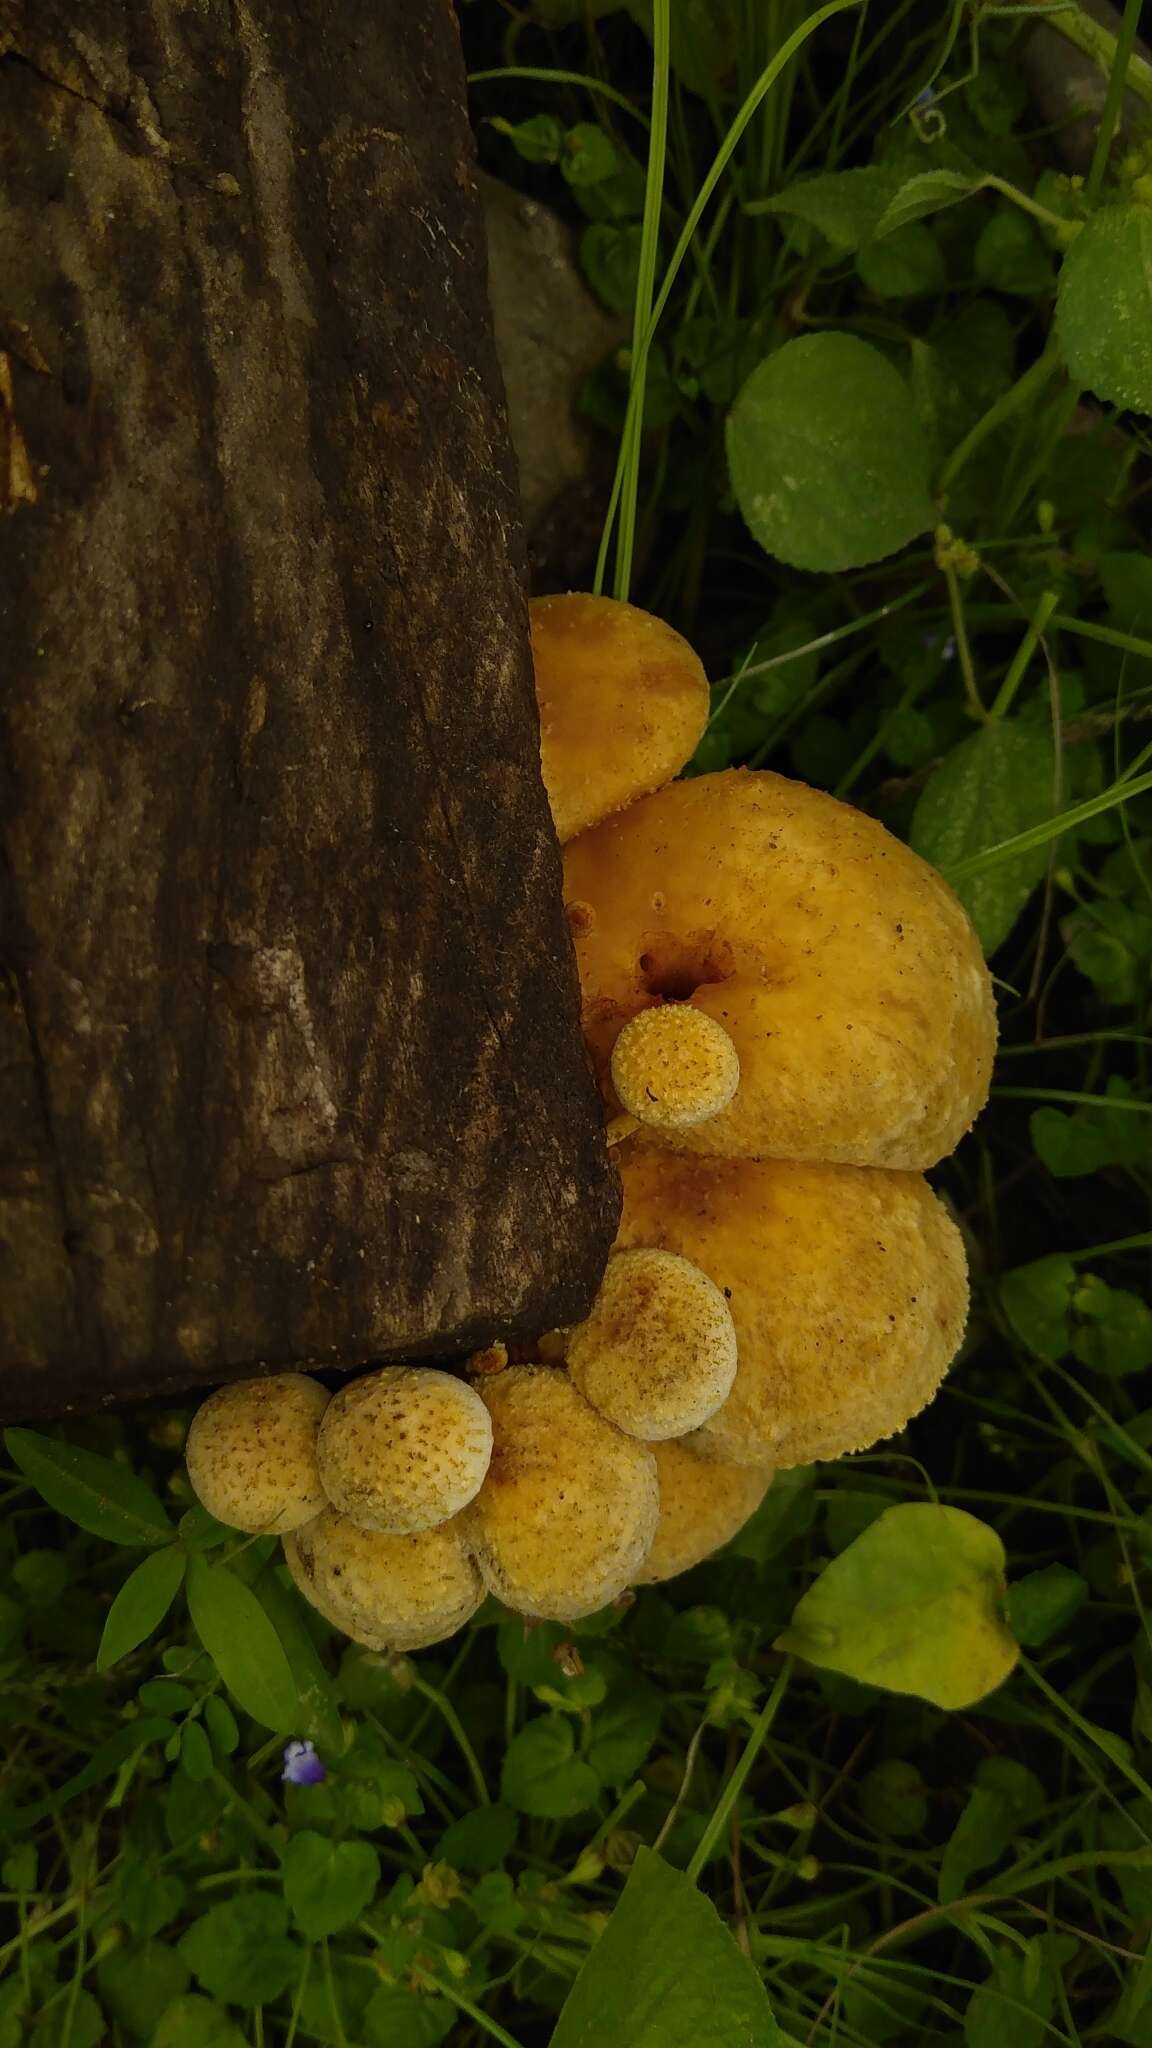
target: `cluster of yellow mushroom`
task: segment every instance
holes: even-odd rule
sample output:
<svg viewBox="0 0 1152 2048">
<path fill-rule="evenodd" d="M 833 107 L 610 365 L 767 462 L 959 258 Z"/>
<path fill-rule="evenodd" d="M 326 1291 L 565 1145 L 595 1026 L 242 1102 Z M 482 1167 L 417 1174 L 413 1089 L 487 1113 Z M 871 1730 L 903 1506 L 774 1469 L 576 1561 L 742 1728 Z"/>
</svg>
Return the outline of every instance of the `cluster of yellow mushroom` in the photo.
<svg viewBox="0 0 1152 2048">
<path fill-rule="evenodd" d="M 336 1628 L 375 1649 L 417 1649 L 460 1628 L 489 1592 L 526 1617 L 579 1620 L 637 1585 L 675 1576 L 729 1541 L 758 1506 L 778 1469 L 863 1448 L 896 1431 L 932 1398 L 963 1337 L 968 1291 L 961 1234 L 922 1176 L 958 1143 L 986 1098 L 996 1037 L 991 983 L 970 921 L 942 879 L 877 823 L 834 799 L 768 772 L 732 771 L 674 782 L 706 726 L 710 692 L 689 645 L 662 622 L 615 600 L 577 595 L 535 601 L 532 622 L 544 779 L 565 858 L 565 898 L 581 978 L 584 1038 L 599 1080 L 624 1195 L 620 1232 L 591 1313 L 577 1328 L 542 1333 L 533 1359 L 511 1365 L 498 1341 L 466 1372 L 392 1365 L 347 1382 L 336 1394 L 296 1373 L 221 1388 L 195 1416 L 186 1450 L 191 1484 L 211 1513 L 239 1528 L 280 1533 L 294 1583 Z"/>
</svg>

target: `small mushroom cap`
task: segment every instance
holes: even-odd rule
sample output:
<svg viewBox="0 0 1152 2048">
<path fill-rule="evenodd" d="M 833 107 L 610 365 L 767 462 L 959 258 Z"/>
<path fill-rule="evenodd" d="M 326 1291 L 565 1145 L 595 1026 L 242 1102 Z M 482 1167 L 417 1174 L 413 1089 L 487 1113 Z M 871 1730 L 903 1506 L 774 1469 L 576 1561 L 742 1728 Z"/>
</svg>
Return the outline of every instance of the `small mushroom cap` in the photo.
<svg viewBox="0 0 1152 2048">
<path fill-rule="evenodd" d="M 641 1123 L 661 1131 L 676 1133 L 716 1116 L 732 1102 L 740 1081 L 739 1057 L 729 1033 L 713 1017 L 687 1003 L 668 1002 L 638 1012 L 624 1025 L 613 1045 L 610 1068 L 613 1087 L 623 1109 Z"/>
<path fill-rule="evenodd" d="M 934 870 L 874 820 L 829 796 L 765 771 L 733 770 L 674 783 L 582 835 L 565 849 L 565 890 L 581 979 L 585 1035 L 606 1101 L 613 1107 L 612 1048 L 630 1018 L 669 996 L 718 1020 L 737 1049 L 741 1084 L 727 1107 L 704 1122 L 666 1134 L 661 1141 L 683 1151 L 925 1169 L 953 1149 L 986 1100 L 997 1032 L 992 986 L 974 930 L 960 903 Z"/>
<path fill-rule="evenodd" d="M 491 1457 L 492 1427 L 486 1407 L 467 1383 L 435 1368 L 389 1366 L 351 1381 L 331 1398 L 320 1430 L 317 1449 L 320 1477 L 329 1502 L 361 1528 L 408 1535 L 450 1519 L 472 1499 L 483 1481 Z"/>
<path fill-rule="evenodd" d="M 709 689 L 703 665 L 686 641 L 664 622 L 631 605 L 606 597 L 570 593 L 534 599 L 529 605 L 541 736 L 541 770 L 561 843 L 672 778 L 693 753 L 709 718 Z"/>
<path fill-rule="evenodd" d="M 682 1441 L 663 1441 L 652 1444 L 657 1466 L 660 1495 L 660 1514 L 653 1546 L 637 1580 L 640 1585 L 669 1579 L 694 1567 L 730 1541 L 760 1505 L 774 1477 L 770 1468 L 718 1463 L 702 1458 Z"/>
<path fill-rule="evenodd" d="M 962 1339 L 967 1307 L 966 1267 L 960 1232 L 919 1175 L 869 1169 L 691 1157 L 636 1139 L 616 1151 L 625 1196 L 618 1246 L 661 1244 L 700 1265 L 726 1294 L 737 1334 L 738 1364 L 733 1387 L 722 1407 L 692 1436 L 692 1449 L 723 1460 L 785 1468 L 867 1447 L 903 1427 L 934 1395 Z"/>
<path fill-rule="evenodd" d="M 185 1452 L 189 1480 L 200 1503 L 222 1523 L 246 1532 L 285 1534 L 312 1519 L 326 1505 L 316 1460 L 317 1431 L 330 1397 L 325 1387 L 303 1374 L 287 1373 L 238 1382 L 218 1389 L 199 1407 L 189 1429 Z"/>
<path fill-rule="evenodd" d="M 461 1519 L 488 1588 L 515 1611 L 541 1618 L 570 1621 L 595 1612 L 618 1596 L 636 1577 L 651 1545 L 658 1513 L 656 1469 L 651 1451 L 598 1415 L 559 1368 L 522 1364 L 480 1383 L 479 1391 L 493 1418 L 494 1456 L 484 1485 Z"/>
<path fill-rule="evenodd" d="M 404 1651 L 421 1648 L 452 1635 L 469 1620 L 484 1598 L 484 1586 L 457 1521 L 407 1536 L 364 1531 L 330 1507 L 310 1523 L 285 1538 L 283 1548 L 289 1571 L 300 1592 L 333 1626 L 370 1649 Z"/>
<path fill-rule="evenodd" d="M 669 1251 L 645 1248 L 613 1254 L 588 1320 L 568 1334 L 567 1361 L 573 1383 L 598 1412 L 628 1434 L 650 1441 L 680 1436 L 700 1426 L 718 1409 L 731 1389 L 737 1368 L 736 1335 L 730 1311 L 719 1288 L 697 1266 Z"/>
</svg>

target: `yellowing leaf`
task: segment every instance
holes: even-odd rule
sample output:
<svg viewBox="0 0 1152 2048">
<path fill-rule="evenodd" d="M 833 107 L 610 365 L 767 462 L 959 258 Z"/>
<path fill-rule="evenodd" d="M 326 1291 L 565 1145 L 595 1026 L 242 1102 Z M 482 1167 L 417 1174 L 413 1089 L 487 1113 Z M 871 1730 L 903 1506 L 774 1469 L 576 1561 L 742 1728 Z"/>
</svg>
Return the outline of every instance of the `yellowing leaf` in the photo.
<svg viewBox="0 0 1152 2048">
<path fill-rule="evenodd" d="M 892 1691 L 911 1694 L 948 1710 L 969 1707 L 999 1686 L 1012 1671 L 1020 1652 L 1003 1619 L 1005 1553 L 996 1532 L 962 1510 L 930 1504 L 908 1504 L 891 1507 L 830 1563 L 797 1606 L 790 1626 L 774 1645 L 813 1664 Z"/>
</svg>

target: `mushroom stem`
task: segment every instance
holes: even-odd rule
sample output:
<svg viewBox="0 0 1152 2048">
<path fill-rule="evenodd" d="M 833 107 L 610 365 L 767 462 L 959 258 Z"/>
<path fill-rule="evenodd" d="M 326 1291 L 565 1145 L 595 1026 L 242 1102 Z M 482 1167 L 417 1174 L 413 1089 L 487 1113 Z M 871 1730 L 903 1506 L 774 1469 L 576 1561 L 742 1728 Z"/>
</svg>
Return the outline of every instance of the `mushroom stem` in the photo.
<svg viewBox="0 0 1152 2048">
<path fill-rule="evenodd" d="M 637 1118 L 625 1112 L 621 1112 L 608 1123 L 606 1131 L 606 1143 L 610 1149 L 626 1140 L 642 1127 Z"/>
</svg>

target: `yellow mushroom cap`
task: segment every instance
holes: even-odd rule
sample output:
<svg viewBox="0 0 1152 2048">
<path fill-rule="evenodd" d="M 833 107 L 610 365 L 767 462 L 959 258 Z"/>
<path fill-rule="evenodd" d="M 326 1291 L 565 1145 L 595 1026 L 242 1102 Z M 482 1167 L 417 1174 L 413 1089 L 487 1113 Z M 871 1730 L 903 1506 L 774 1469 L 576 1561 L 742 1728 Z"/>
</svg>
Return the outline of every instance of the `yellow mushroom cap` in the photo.
<svg viewBox="0 0 1152 2048">
<path fill-rule="evenodd" d="M 320 1430 L 317 1452 L 321 1482 L 331 1504 L 363 1529 L 405 1534 L 427 1529 L 451 1518 L 475 1496 L 488 1469 L 492 1443 L 491 1421 L 483 1402 L 466 1382 L 434 1368 L 391 1366 L 362 1376 L 341 1388 L 330 1401 Z"/>
<path fill-rule="evenodd" d="M 769 1468 L 717 1463 L 703 1458 L 682 1441 L 663 1441 L 652 1444 L 657 1467 L 661 1509 L 652 1548 L 637 1583 L 646 1584 L 668 1579 L 694 1567 L 730 1541 L 760 1505 L 774 1474 Z"/>
<path fill-rule="evenodd" d="M 769 772 L 741 769 L 675 782 L 577 837 L 564 851 L 565 893 L 581 981 L 584 1033 L 606 1100 L 612 1102 L 612 1050 L 630 1019 L 663 999 L 712 1016 L 730 1037 L 739 1060 L 739 1087 L 726 1107 L 702 1123 L 668 1130 L 661 1139 L 674 1149 L 733 1157 L 771 1157 L 923 1170 L 953 1149 L 987 1099 L 996 1037 L 996 1014 L 990 977 L 968 915 L 940 875 L 875 820 L 830 796 Z"/>
<path fill-rule="evenodd" d="M 558 837 L 565 841 L 673 777 L 693 753 L 709 718 L 709 688 L 703 665 L 687 642 L 664 622 L 631 605 L 611 598 L 576 593 L 535 598 L 529 606 L 541 737 L 541 767 Z"/>
<path fill-rule="evenodd" d="M 479 1391 L 492 1416 L 494 1439 L 492 1462 L 484 1485 L 461 1519 L 488 1588 L 515 1611 L 541 1618 L 571 1621 L 599 1610 L 633 1583 L 650 1547 L 658 1514 L 657 1472 L 651 1451 L 601 1417 L 559 1368 L 522 1364 L 480 1383 Z"/>
<path fill-rule="evenodd" d="M 239 1382 L 216 1390 L 201 1406 L 192 1420 L 185 1449 L 189 1480 L 200 1503 L 221 1522 L 244 1531 L 284 1534 L 310 1520 L 326 1505 L 316 1460 L 317 1431 L 330 1397 L 325 1387 L 303 1374 L 287 1373 Z"/>
<path fill-rule="evenodd" d="M 716 1019 L 684 1002 L 671 1002 L 641 1010 L 626 1023 L 616 1039 L 611 1056 L 611 1081 L 622 1107 L 639 1122 L 662 1131 L 681 1132 L 716 1116 L 733 1102 L 740 1080 L 740 1061 L 731 1037 Z"/>
<path fill-rule="evenodd" d="M 285 1538 L 283 1549 L 289 1571 L 300 1592 L 324 1617 L 352 1639 L 372 1649 L 404 1651 L 421 1648 L 448 1637 L 467 1622 L 484 1599 L 484 1586 L 457 1521 L 406 1536 L 364 1531 L 330 1507 L 311 1522 Z"/>
<path fill-rule="evenodd" d="M 712 1159 L 673 1152 L 637 1138 L 617 1149 L 625 1202 L 617 1246 L 662 1245 L 697 1263 L 725 1292 L 737 1334 L 738 1366 L 727 1400 L 692 1438 L 692 1449 L 724 1460 L 789 1467 L 864 1448 L 902 1428 L 934 1395 L 961 1342 L 968 1305 L 965 1257 L 960 1232 L 922 1177 L 908 1173 L 774 1161 Z"/>
<path fill-rule="evenodd" d="M 706 1274 L 687 1260 L 666 1250 L 640 1248 L 612 1255 L 589 1318 L 569 1333 L 566 1345 L 568 1367 L 575 1386 L 600 1413 L 628 1434 L 651 1441 L 680 1436 L 700 1426 L 717 1410 L 731 1389 L 737 1366 L 737 1342 L 731 1314 L 720 1290 Z"/>
</svg>

